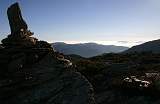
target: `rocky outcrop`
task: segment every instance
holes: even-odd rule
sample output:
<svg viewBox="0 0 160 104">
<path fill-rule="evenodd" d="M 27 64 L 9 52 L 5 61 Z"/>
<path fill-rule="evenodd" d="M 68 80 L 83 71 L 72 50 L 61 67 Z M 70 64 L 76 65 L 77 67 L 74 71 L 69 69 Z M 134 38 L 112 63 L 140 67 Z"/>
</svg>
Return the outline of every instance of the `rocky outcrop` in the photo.
<svg viewBox="0 0 160 104">
<path fill-rule="evenodd" d="M 23 19 L 21 13 L 18 3 L 16 3 L 12 5 L 8 8 L 7 13 L 10 26 L 11 30 L 11 34 L 9 35 L 8 36 L 8 37 L 2 40 L 3 45 L 6 47 L 14 46 L 15 48 L 15 46 L 28 47 L 34 47 L 32 46 L 36 45 L 36 43 L 38 39 L 37 39 L 33 37 L 29 37 L 33 35 L 33 33 L 28 30 L 28 27 L 26 23 Z"/>
<path fill-rule="evenodd" d="M 65 59 L 63 55 L 55 52 L 51 45 L 44 41 L 39 41 L 36 38 L 30 37 L 32 33 L 28 30 L 26 24 L 22 18 L 18 4 L 17 3 L 8 8 L 8 16 L 11 28 L 11 34 L 7 38 L 2 40 L 2 44 L 0 47 L 0 103 L 3 104 L 94 104 L 93 91 L 92 86 L 85 77 L 84 77 L 79 73 L 74 71 L 74 68 L 69 60 Z M 12 19 L 11 17 L 20 17 L 18 21 L 14 20 L 15 18 Z"/>
<path fill-rule="evenodd" d="M 42 57 L 42 59 L 30 66 L 26 67 L 25 66 L 20 69 L 16 71 L 14 70 L 18 69 L 18 64 L 22 64 L 24 60 L 25 55 L 23 54 L 19 54 L 19 58 L 16 60 L 10 62 L 12 63 L 8 66 L 12 68 L 12 72 L 8 73 L 11 75 L 7 76 L 7 78 L 3 79 L 1 79 L 0 84 L 0 102 L 4 104 L 11 104 L 9 103 L 18 104 L 92 104 L 94 103 L 93 94 L 93 90 L 91 84 L 81 75 L 80 74 L 73 71 L 71 66 L 65 66 L 63 62 L 55 57 L 54 57 L 53 53 L 49 52 Z"/>
</svg>

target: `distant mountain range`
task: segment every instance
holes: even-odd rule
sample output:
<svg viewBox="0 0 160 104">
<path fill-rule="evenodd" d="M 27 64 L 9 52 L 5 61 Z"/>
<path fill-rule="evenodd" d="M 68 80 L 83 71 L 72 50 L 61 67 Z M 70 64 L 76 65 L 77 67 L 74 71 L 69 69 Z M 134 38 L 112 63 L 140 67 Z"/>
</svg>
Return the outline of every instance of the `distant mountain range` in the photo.
<svg viewBox="0 0 160 104">
<path fill-rule="evenodd" d="M 160 39 L 156 40 L 155 40 L 144 43 L 136 46 L 134 46 L 129 49 L 123 52 L 126 53 L 130 53 L 139 52 L 137 53 L 144 52 L 149 52 L 156 53 L 160 53 Z"/>
<path fill-rule="evenodd" d="M 68 44 L 61 42 L 57 42 L 52 44 L 54 48 L 58 51 L 63 53 L 67 55 L 72 54 L 81 55 L 79 56 L 86 57 L 90 57 L 99 55 L 105 53 L 118 53 L 124 51 L 128 49 L 128 47 L 119 46 L 109 45 L 103 45 L 95 43 L 91 43 L 75 44 Z"/>
</svg>

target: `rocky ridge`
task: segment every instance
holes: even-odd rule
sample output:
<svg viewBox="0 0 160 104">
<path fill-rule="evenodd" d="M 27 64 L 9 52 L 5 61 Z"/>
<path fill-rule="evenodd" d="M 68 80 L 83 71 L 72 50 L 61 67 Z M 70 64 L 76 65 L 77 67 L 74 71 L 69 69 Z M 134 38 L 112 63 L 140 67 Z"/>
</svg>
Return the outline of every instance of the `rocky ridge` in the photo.
<svg viewBox="0 0 160 104">
<path fill-rule="evenodd" d="M 38 41 L 38 39 L 30 36 L 34 34 L 29 31 L 26 22 L 22 19 L 20 8 L 17 2 L 9 7 L 7 12 L 10 25 L 11 29 L 11 34 L 6 38 L 2 40 L 2 44 L 0 46 L 0 86 L 0 103 L 5 104 L 63 104 L 94 104 L 93 91 L 92 86 L 85 77 L 84 77 L 79 73 L 75 71 L 72 64 L 69 60 L 65 59 L 63 55 L 58 53 L 54 51 L 50 44 L 44 41 Z"/>
</svg>

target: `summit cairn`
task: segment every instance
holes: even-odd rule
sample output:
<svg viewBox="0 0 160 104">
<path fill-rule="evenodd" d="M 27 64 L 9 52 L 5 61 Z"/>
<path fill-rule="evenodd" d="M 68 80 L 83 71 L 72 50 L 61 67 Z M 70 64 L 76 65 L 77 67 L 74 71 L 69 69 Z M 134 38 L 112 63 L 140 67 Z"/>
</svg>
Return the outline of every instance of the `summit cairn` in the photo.
<svg viewBox="0 0 160 104">
<path fill-rule="evenodd" d="M 14 75 L 24 75 L 24 73 L 26 77 L 26 71 L 23 69 L 25 66 L 30 67 L 42 58 L 42 57 L 50 52 L 50 53 L 54 53 L 54 51 L 50 44 L 44 41 L 37 41 L 39 40 L 31 36 L 34 34 L 28 30 L 28 27 L 26 23 L 23 19 L 20 8 L 18 3 L 15 3 L 8 8 L 7 12 L 10 28 L 11 32 L 12 33 L 8 35 L 8 37 L 2 40 L 2 44 L 0 46 L 0 65 L 2 69 L 0 71 L 0 77 L 3 76 L 3 79 L 6 75 L 10 77 Z M 24 70 L 19 70 L 22 69 Z M 17 74 L 18 73 L 20 74 Z M 28 73 L 27 74 L 28 76 Z"/>
<path fill-rule="evenodd" d="M 28 27 L 26 23 L 23 19 L 20 8 L 18 4 L 19 3 L 16 3 L 12 5 L 8 8 L 7 13 L 10 27 L 11 33 L 12 34 L 8 35 L 8 37 L 2 40 L 3 46 L 8 47 L 14 46 L 27 47 L 32 47 L 36 45 L 37 39 L 33 37 L 29 37 L 33 35 L 33 33 L 28 30 Z"/>
<path fill-rule="evenodd" d="M 2 44 L 0 44 L 0 104 L 95 104 L 93 94 L 93 90 L 92 86 L 84 76 L 74 70 L 75 68 L 69 60 L 65 59 L 64 55 L 57 52 L 52 48 L 50 44 L 44 41 L 38 41 L 38 39 L 31 37 L 33 33 L 29 31 L 26 23 L 23 19 L 21 13 L 18 3 L 15 3 L 9 7 L 7 13 L 11 31 L 11 34 L 6 38 L 2 40 Z"/>
</svg>

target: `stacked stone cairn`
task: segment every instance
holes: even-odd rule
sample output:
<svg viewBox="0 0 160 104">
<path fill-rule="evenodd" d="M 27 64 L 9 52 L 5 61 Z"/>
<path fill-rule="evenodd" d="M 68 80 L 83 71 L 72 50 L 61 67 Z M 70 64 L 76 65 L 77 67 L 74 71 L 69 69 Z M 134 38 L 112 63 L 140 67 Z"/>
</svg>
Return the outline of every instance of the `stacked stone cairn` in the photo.
<svg viewBox="0 0 160 104">
<path fill-rule="evenodd" d="M 23 77 L 22 76 L 26 77 L 26 75 L 30 77 L 31 74 L 26 71 L 25 71 L 24 67 L 27 68 L 31 66 L 38 61 L 45 55 L 50 52 L 55 53 L 53 49 L 50 44 L 44 41 L 38 41 L 38 39 L 31 37 L 33 34 L 29 29 L 28 31 L 28 27 L 26 23 L 23 19 L 21 13 L 20 7 L 19 7 L 18 3 L 15 3 L 8 8 L 7 13 L 11 31 L 11 35 L 10 33 L 7 38 L 6 38 L 1 41 L 2 43 L 0 46 L 0 78 L 12 77 L 17 78 L 18 78 L 17 76 Z"/>
</svg>

